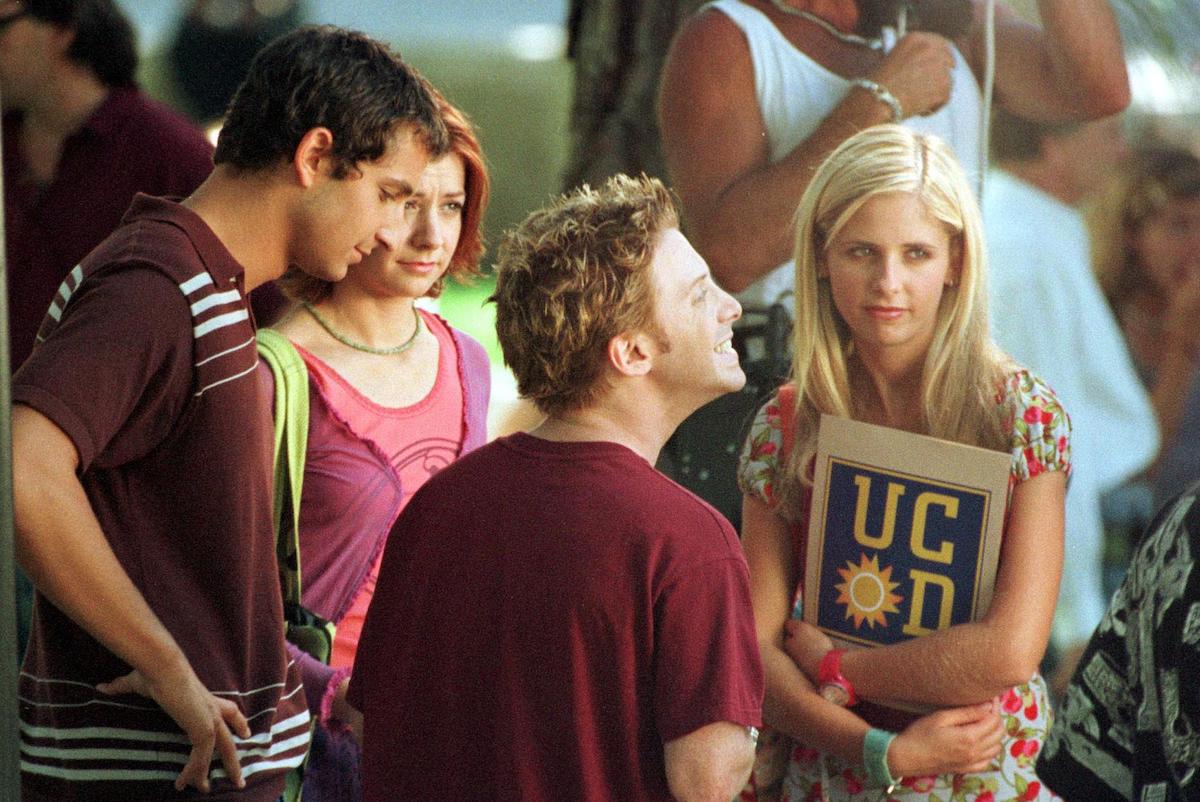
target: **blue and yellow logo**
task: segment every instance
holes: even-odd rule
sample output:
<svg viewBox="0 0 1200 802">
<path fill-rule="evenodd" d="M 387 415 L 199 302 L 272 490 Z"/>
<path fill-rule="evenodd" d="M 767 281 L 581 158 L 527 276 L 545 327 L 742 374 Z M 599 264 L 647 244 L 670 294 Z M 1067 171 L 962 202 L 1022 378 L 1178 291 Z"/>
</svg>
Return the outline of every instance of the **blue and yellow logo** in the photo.
<svg viewBox="0 0 1200 802">
<path fill-rule="evenodd" d="M 820 561 L 817 625 L 831 635 L 866 645 L 893 643 L 975 618 L 979 586 L 982 579 L 983 541 L 991 501 L 990 493 L 912 475 L 888 471 L 831 457 L 823 522 L 824 534 L 821 552 L 812 556 Z"/>
</svg>

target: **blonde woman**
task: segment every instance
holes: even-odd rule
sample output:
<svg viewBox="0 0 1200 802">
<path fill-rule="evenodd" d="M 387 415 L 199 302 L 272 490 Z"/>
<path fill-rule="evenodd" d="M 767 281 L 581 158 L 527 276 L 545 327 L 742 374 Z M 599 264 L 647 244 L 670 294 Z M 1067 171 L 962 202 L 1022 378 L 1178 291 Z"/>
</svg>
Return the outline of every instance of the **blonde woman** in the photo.
<svg viewBox="0 0 1200 802">
<path fill-rule="evenodd" d="M 744 496 L 744 547 L 751 571 L 753 600 L 767 682 L 764 719 L 795 742 L 782 789 L 786 800 L 960 799 L 972 801 L 1052 799 L 1031 768 L 1048 724 L 1048 697 L 1037 669 L 1048 639 L 1063 559 L 1063 509 L 1069 460 L 1069 421 L 1049 388 L 1000 353 L 987 336 L 984 257 L 979 212 L 962 170 L 941 140 L 892 125 L 869 128 L 845 141 L 818 169 L 797 214 L 793 446 L 785 461 L 778 397 L 769 400 L 756 417 L 739 469 Z M 820 676 L 829 681 L 829 640 L 812 626 L 789 624 L 803 566 L 792 539 L 806 524 L 818 420 L 822 412 L 1012 453 L 1011 494 L 993 603 L 981 621 L 957 626 L 900 644 L 845 652 L 835 678 L 856 706 L 840 706 L 815 689 Z M 873 703 L 886 700 L 947 708 L 917 720 Z"/>
</svg>

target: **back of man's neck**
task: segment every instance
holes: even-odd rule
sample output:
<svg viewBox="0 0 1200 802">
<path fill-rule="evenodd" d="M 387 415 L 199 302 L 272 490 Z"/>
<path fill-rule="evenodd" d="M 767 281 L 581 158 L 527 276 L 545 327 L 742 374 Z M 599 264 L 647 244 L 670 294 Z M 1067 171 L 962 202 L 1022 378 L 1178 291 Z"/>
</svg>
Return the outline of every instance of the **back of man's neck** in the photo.
<svg viewBox="0 0 1200 802">
<path fill-rule="evenodd" d="M 653 427 L 644 427 L 629 423 L 630 418 L 615 414 L 610 409 L 590 408 L 547 417 L 539 426 L 529 432 L 531 436 L 555 442 L 610 442 L 625 446 L 653 465 L 667 438 L 653 431 Z"/>
<path fill-rule="evenodd" d="M 200 217 L 244 270 L 245 290 L 249 291 L 282 275 L 287 266 L 287 232 L 277 198 L 276 184 L 269 173 L 238 172 L 226 165 L 217 165 L 209 176 L 194 193 L 183 201 L 183 205 Z"/>
</svg>

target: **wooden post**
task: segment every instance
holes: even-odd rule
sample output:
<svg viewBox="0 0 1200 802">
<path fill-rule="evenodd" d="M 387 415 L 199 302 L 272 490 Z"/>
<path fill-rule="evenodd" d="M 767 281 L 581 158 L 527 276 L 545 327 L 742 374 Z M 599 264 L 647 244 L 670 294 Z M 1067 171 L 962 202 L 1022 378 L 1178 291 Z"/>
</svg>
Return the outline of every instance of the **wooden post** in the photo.
<svg viewBox="0 0 1200 802">
<path fill-rule="evenodd" d="M 11 376 L 8 309 L 7 267 L 4 219 L 0 214 L 0 799 L 20 799 L 18 708 L 17 704 L 17 631 L 15 591 L 12 484 L 11 403 Z M 0 172 L 0 198 L 3 198 L 3 176 Z"/>
</svg>

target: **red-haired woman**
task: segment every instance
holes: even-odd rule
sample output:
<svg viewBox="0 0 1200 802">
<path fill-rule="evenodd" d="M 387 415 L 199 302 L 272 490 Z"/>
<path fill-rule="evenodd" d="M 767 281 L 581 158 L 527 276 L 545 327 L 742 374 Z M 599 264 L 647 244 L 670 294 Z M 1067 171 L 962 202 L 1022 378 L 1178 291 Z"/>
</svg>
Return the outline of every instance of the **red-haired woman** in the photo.
<svg viewBox="0 0 1200 802">
<path fill-rule="evenodd" d="M 293 658 L 301 663 L 310 707 L 319 721 L 304 778 L 304 800 L 357 800 L 361 794 L 358 768 L 361 716 L 345 703 L 345 692 L 387 534 L 408 499 L 434 473 L 486 440 L 486 412 L 490 389 L 489 364 L 481 344 L 414 304 L 418 298 L 438 296 L 447 274 L 459 278 L 475 274 L 482 251 L 481 221 L 488 197 L 489 180 L 477 140 L 466 118 L 444 100 L 442 111 L 453 141 L 450 153 L 429 163 L 413 196 L 405 201 L 405 222 L 393 247 L 380 247 L 349 269 L 344 280 L 331 284 L 294 272 L 284 277 L 283 290 L 298 306 L 275 327 L 295 345 L 308 368 L 311 404 L 308 448 L 300 510 L 303 606 L 338 625 L 330 666 L 292 648 Z"/>
</svg>

